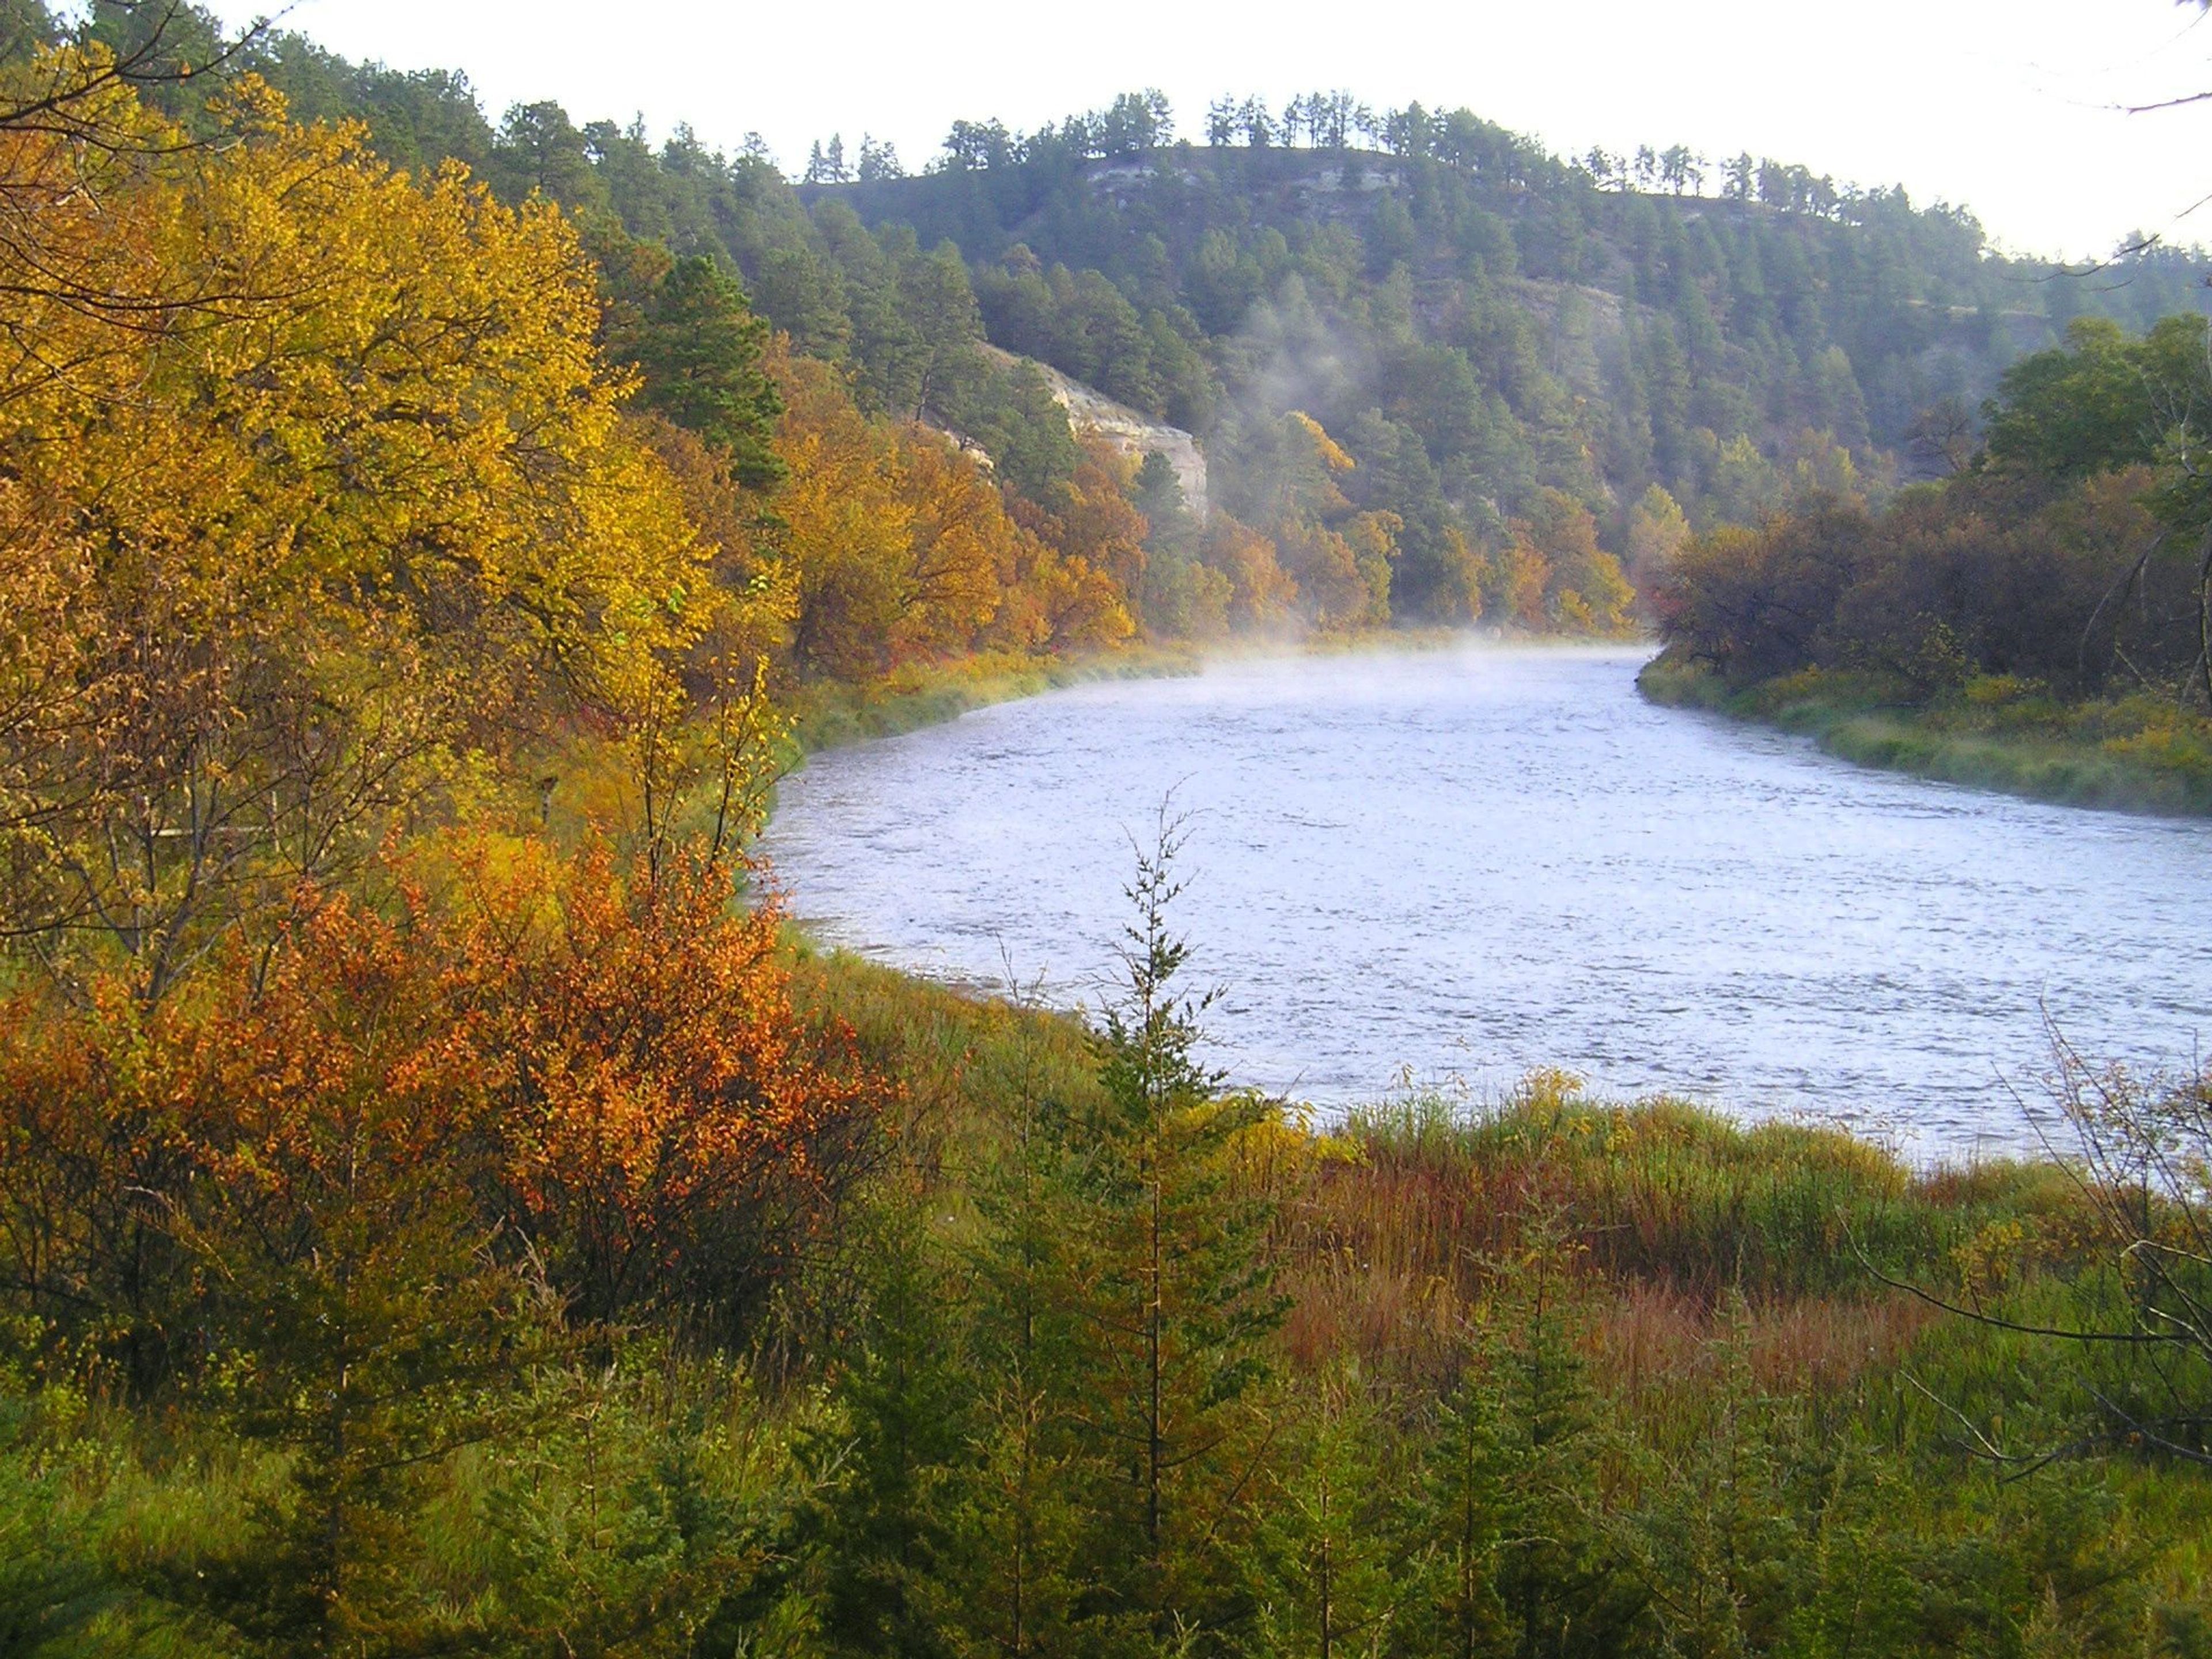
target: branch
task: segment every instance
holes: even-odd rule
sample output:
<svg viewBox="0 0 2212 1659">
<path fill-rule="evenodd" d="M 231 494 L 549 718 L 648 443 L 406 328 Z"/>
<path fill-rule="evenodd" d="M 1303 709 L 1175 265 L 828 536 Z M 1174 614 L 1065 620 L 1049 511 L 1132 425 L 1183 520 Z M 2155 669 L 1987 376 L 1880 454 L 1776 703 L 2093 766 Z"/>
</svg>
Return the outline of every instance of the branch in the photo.
<svg viewBox="0 0 2212 1659">
<path fill-rule="evenodd" d="M 2183 1339 L 2141 1332 L 2079 1331 L 2023 1324 L 1944 1300 L 1915 1284 L 1892 1277 L 1874 1266 L 1863 1250 L 1854 1243 L 1853 1250 L 1863 1267 L 1881 1284 L 1909 1294 L 1940 1310 L 1991 1328 L 2020 1334 L 2086 1343 L 2101 1343 L 2142 1346 L 2171 1346 L 2182 1345 Z"/>
</svg>

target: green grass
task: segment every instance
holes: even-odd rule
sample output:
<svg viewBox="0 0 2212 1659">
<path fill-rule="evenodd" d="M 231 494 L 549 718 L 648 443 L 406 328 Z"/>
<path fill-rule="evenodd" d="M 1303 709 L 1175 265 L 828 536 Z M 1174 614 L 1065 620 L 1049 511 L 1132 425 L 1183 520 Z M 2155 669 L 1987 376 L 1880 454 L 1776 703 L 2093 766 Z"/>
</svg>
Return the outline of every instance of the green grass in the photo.
<svg viewBox="0 0 2212 1659">
<path fill-rule="evenodd" d="M 2212 816 L 2212 723 L 2176 709 L 2167 700 L 2148 696 L 2064 703 L 2032 684 L 1988 677 L 1927 700 L 1915 701 L 1899 683 L 1878 676 L 1813 671 L 1734 689 L 1710 670 L 1674 659 L 1669 653 L 1657 659 L 1638 677 L 1639 690 L 1655 704 L 1705 709 L 1808 734 L 1826 751 L 1859 764 L 1980 788 L 2083 807 L 2188 816 Z"/>
<path fill-rule="evenodd" d="M 898 669 L 883 680 L 861 688 L 830 681 L 804 687 L 792 699 L 793 738 L 799 757 L 858 742 L 901 734 L 951 720 L 976 708 L 1093 681 L 1188 675 L 1199 672 L 1199 659 L 1190 652 L 1146 647 L 1075 659 L 1042 658 L 1014 653 L 984 653 L 947 664 L 917 665 Z"/>
<path fill-rule="evenodd" d="M 1025 1102 L 1087 1102 L 1097 1087 L 1091 1039 L 1082 1021 L 1070 1014 L 1019 1005 L 1008 997 L 947 987 L 871 961 L 848 951 L 823 949 L 794 927 L 786 935 L 794 959 L 794 996 L 802 1012 L 843 1022 L 870 1062 L 898 1081 L 902 1097 L 896 1137 L 900 1161 L 939 1176 L 1014 1116 Z"/>
<path fill-rule="evenodd" d="M 2064 1234 L 2080 1200 L 2075 1184 L 2054 1162 L 1998 1160 L 1916 1171 L 1884 1148 L 1833 1127 L 1787 1121 L 1747 1123 L 1691 1103 L 1663 1098 L 1623 1103 L 1590 1097 L 1566 1073 L 1535 1073 L 1507 1098 L 1486 1107 L 1425 1094 L 1396 1098 L 1311 1125 L 1286 1110 L 1278 1133 L 1291 1142 L 1285 1191 L 1301 1251 L 1352 1247 L 1362 1260 L 1419 1279 L 1457 1278 L 1472 1291 L 1488 1261 L 1524 1249 L 1535 1218 L 1553 1217 L 1591 1267 L 1614 1280 L 1661 1283 L 1708 1299 L 1730 1291 L 1764 1298 L 1876 1294 L 1884 1289 L 1872 1272 L 1955 1279 L 1963 1251 L 1999 1233 L 2022 1249 L 2045 1233 Z M 1028 1101 L 1086 1101 L 1096 1089 L 1094 1045 L 1078 1017 L 933 983 L 841 951 L 822 951 L 794 931 L 795 990 L 802 1008 L 843 1021 L 871 1060 L 900 1079 L 904 1093 L 902 1152 L 957 1183 L 959 1150 L 988 1143 Z"/>
</svg>

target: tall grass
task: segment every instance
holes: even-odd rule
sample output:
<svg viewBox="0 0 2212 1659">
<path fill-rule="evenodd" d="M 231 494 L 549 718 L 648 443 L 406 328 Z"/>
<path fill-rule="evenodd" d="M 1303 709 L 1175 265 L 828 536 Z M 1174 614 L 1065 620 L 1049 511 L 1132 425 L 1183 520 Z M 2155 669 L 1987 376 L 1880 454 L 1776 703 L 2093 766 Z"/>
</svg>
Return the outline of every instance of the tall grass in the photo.
<svg viewBox="0 0 2212 1659">
<path fill-rule="evenodd" d="M 1080 1022 L 1066 1015 L 1027 1006 L 1017 998 L 983 995 L 936 984 L 841 950 L 823 951 L 794 929 L 787 937 L 795 967 L 794 995 L 803 1011 L 842 1020 L 851 1028 L 865 1055 L 900 1083 L 902 1096 L 899 1137 L 904 1158 L 945 1179 L 946 1156 L 979 1145 L 1006 1122 L 1023 1103 L 1048 1099 L 1074 1103 L 1090 1100 L 1097 1086 L 1090 1036 Z"/>
<path fill-rule="evenodd" d="M 1333 1175 L 1340 1201 L 1329 1206 L 1330 1223 L 1369 1251 L 1440 1273 L 1524 1247 L 1534 1218 L 1558 1225 L 1595 1267 L 1615 1276 L 1651 1280 L 1710 1300 L 1725 1290 L 1761 1297 L 1826 1294 L 1874 1285 L 1869 1265 L 1893 1273 L 1927 1267 L 1999 1217 L 2067 1199 L 2069 1188 L 2055 1171 L 2028 1164 L 1987 1164 L 1963 1186 L 1956 1171 L 1917 1176 L 1888 1152 L 1838 1130 L 1786 1121 L 1745 1125 L 1694 1105 L 1662 1097 L 1631 1105 L 1591 1100 L 1561 1074 L 1538 1074 L 1498 1106 L 1476 1109 L 1434 1095 L 1401 1099 L 1353 1113 L 1341 1133 L 1360 1156 Z"/>
<path fill-rule="evenodd" d="M 1844 1377 L 1896 1358 L 1932 1323 L 1929 1307 L 1885 1281 L 1955 1287 L 1993 1253 L 2033 1255 L 2038 1240 L 2065 1240 L 2079 1230 L 2081 1194 L 2067 1174 L 2051 1163 L 1993 1161 L 1916 1172 L 1887 1151 L 1837 1129 L 1791 1122 L 1747 1124 L 1678 1100 L 1613 1103 L 1589 1097 L 1567 1074 L 1539 1073 L 1496 1103 L 1419 1092 L 1364 1106 L 1316 1128 L 1285 1109 L 1247 1165 L 1279 1204 L 1278 1275 L 1292 1304 L 1282 1338 L 1286 1358 L 1303 1370 L 1352 1353 L 1384 1368 L 1435 1376 L 1455 1365 L 1474 1322 L 1534 1251 L 1557 1254 L 1589 1293 L 1593 1340 L 1620 1358 L 1626 1376 L 1690 1374 L 1729 1307 L 1747 1310 L 1763 1375 Z M 1086 1102 L 1097 1087 L 1091 1039 L 1076 1018 L 932 984 L 843 952 L 819 952 L 797 940 L 799 996 L 851 1025 L 865 1051 L 904 1082 L 900 1167 L 956 1199 L 969 1158 L 1027 1103 Z"/>
<path fill-rule="evenodd" d="M 1539 1074 L 1494 1104 L 1419 1093 L 1369 1105 L 1316 1129 L 1285 1110 L 1269 1125 L 1247 1169 L 1278 1202 L 1277 1280 L 1291 1304 L 1280 1340 L 1286 1364 L 1308 1373 L 1352 1357 L 1377 1373 L 1437 1383 L 1462 1363 L 1469 1339 L 1536 1254 L 1551 1252 L 1577 1285 L 1588 1345 L 1624 1406 L 1693 1394 L 1711 1382 L 1716 1342 L 1736 1342 L 1764 1386 L 1820 1392 L 1857 1388 L 1869 1375 L 1887 1375 L 1946 1321 L 1892 1280 L 1953 1291 L 1996 1258 L 2052 1261 L 2081 1226 L 2079 1189 L 2055 1164 L 1996 1161 L 1916 1172 L 1887 1151 L 1835 1129 L 1784 1121 L 1748 1125 L 1676 1100 L 1622 1103 L 1589 1098 L 1564 1074 Z M 850 1024 L 866 1051 L 905 1082 L 899 1167 L 957 1206 L 969 1158 L 1027 1103 L 1085 1101 L 1096 1086 L 1090 1038 L 1074 1018 L 930 984 L 848 955 L 797 944 L 801 996 Z M 1981 1333 L 1960 1343 L 1961 1362 L 1999 1352 Z"/>
</svg>

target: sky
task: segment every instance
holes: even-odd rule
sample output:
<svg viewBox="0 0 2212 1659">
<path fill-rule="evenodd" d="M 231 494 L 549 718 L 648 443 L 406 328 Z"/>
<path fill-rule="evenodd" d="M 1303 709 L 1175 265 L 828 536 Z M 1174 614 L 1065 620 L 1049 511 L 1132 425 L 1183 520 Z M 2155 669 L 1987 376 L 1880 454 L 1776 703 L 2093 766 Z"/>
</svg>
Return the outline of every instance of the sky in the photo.
<svg viewBox="0 0 2212 1659">
<path fill-rule="evenodd" d="M 732 150 L 757 130 L 789 171 L 802 165 L 811 141 L 841 132 L 853 155 L 864 131 L 894 143 L 910 169 L 930 160 L 953 118 L 1000 118 L 1023 131 L 1148 86 L 1170 95 L 1183 134 L 1195 136 L 1212 98 L 1347 88 L 1374 107 L 1462 106 L 1566 154 L 1683 143 L 1715 158 L 1748 149 L 1865 185 L 1905 184 L 1916 199 L 1966 204 L 2008 251 L 2078 258 L 2100 255 L 2138 230 L 2212 246 L 2212 104 L 2132 115 L 2124 108 L 2212 88 L 2212 19 L 2167 0 L 1866 0 L 1817 7 L 1755 0 L 1587 0 L 1571 6 L 1534 0 L 1124 0 L 1110 7 L 1023 0 L 754 5 L 696 0 L 298 0 L 282 21 L 348 58 L 465 70 L 493 116 L 511 103 L 552 97 L 581 120 L 641 115 L 656 138 L 686 121 L 710 144 Z M 213 9 L 236 25 L 271 6 L 218 0 Z"/>
</svg>

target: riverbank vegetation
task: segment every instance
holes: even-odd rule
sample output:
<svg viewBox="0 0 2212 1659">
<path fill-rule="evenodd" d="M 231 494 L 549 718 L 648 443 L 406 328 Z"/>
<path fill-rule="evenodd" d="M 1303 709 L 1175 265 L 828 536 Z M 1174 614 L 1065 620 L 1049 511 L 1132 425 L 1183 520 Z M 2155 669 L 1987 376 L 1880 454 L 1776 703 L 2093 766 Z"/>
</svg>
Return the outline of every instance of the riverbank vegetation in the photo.
<svg viewBox="0 0 2212 1659">
<path fill-rule="evenodd" d="M 530 1653 L 2201 1654 L 2209 1628 L 2203 1327 L 2161 1328 L 2203 1304 L 2191 1209 L 2147 1188 L 2123 1138 L 2085 1181 L 2038 1164 L 1912 1173 L 1869 1146 L 1814 1127 L 1739 1127 L 1682 1105 L 1613 1106 L 1542 1076 L 1492 1109 L 1414 1096 L 1316 1132 L 1192 1067 L 1171 939 L 1146 927 L 1130 987 L 1099 1028 L 935 989 L 844 959 L 762 951 L 672 906 L 665 921 L 586 869 L 566 903 L 594 933 L 525 940 L 535 989 L 483 979 L 488 951 L 512 959 L 514 917 L 322 915 L 251 1002 L 219 993 L 135 1030 L 100 1012 L 41 1017 L 51 1040 L 11 1057 L 4 1228 L 14 1274 L 0 1410 L 0 1619 L 15 1652 Z M 2083 1073 L 2075 1104 L 2171 1133 L 2203 1125 L 2201 1093 L 2102 1095 Z M 676 1054 L 623 1036 L 660 1019 L 695 1030 Z"/>
<path fill-rule="evenodd" d="M 1905 492 L 1881 512 L 1812 492 L 1756 529 L 1720 530 L 1686 544 L 1657 586 L 1654 604 L 1668 649 L 1643 679 L 1648 695 L 1776 720 L 1811 731 L 1848 757 L 2084 804 L 2212 811 L 2212 566 L 2206 560 L 2212 505 L 2204 488 L 2206 341 L 2203 319 L 2175 316 L 2136 338 L 2108 324 L 2077 322 L 2065 347 L 2026 358 L 2005 374 L 1978 450 L 1960 453 L 1958 476 Z"/>
<path fill-rule="evenodd" d="M 544 109 L 510 117 L 480 179 L 456 165 L 474 106 L 450 80 L 355 70 L 283 40 L 194 47 L 191 13 L 118 0 L 64 42 L 35 4 L 5 10 L 17 50 L 0 73 L 0 1653 L 63 1656 L 777 1655 L 2202 1654 L 2209 1650 L 2203 1089 L 2063 1068 L 2059 1098 L 2091 1161 L 1918 1173 L 1840 1133 L 1595 1101 L 1551 1075 L 1492 1105 L 1410 1097 L 1322 1128 L 1203 1069 L 1172 907 L 1172 830 L 1139 868 L 1126 982 L 1090 1023 L 921 984 L 792 938 L 748 847 L 780 754 L 948 688 L 1033 673 L 1196 615 L 1375 621 L 1412 556 L 1412 519 L 1355 493 L 1374 461 L 1296 409 L 1255 426 L 1282 493 L 1265 511 L 1182 525 L 1160 468 L 1078 440 L 1018 367 L 972 394 L 986 461 L 921 420 L 972 367 L 963 263 L 823 212 L 785 251 L 836 246 L 844 355 L 756 313 L 728 259 L 568 199 L 639 158 L 611 131 L 578 151 Z M 1596 507 L 1539 480 L 1482 553 L 1546 626 L 1611 627 Z M 678 145 L 641 177 L 711 176 L 697 200 L 798 201 L 750 162 L 705 164 Z M 369 103 L 383 125 L 303 121 L 252 65 Z"/>
</svg>

